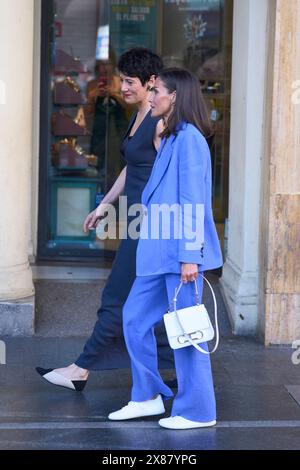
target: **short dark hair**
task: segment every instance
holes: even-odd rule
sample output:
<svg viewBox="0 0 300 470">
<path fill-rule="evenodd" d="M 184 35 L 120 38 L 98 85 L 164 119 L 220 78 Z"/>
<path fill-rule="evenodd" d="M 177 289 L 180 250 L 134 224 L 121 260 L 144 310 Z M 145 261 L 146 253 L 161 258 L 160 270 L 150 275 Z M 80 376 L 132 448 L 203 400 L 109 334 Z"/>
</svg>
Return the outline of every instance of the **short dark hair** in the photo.
<svg viewBox="0 0 300 470">
<path fill-rule="evenodd" d="M 176 134 L 177 125 L 181 122 L 187 122 L 194 125 L 202 133 L 205 138 L 209 138 L 213 135 L 211 123 L 206 105 L 198 78 L 194 74 L 187 70 L 178 68 L 167 68 L 159 72 L 158 76 L 162 81 L 169 93 L 176 91 L 176 100 L 173 112 L 171 114 L 168 120 L 167 126 L 161 135 L 161 137 L 167 137 L 172 134 Z"/>
<path fill-rule="evenodd" d="M 150 79 L 153 74 L 156 77 L 163 67 L 163 63 L 161 58 L 157 54 L 153 52 L 149 49 L 141 47 L 137 47 L 129 50 L 122 54 L 118 62 L 118 68 L 120 72 L 127 76 L 139 78 L 143 86 Z"/>
</svg>

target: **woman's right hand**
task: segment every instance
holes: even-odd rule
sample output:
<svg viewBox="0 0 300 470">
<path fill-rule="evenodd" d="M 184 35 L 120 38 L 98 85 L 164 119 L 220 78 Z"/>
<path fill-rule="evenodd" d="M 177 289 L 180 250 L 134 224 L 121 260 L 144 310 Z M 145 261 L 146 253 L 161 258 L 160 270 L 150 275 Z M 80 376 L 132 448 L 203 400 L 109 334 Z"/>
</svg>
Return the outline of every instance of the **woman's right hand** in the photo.
<svg viewBox="0 0 300 470">
<path fill-rule="evenodd" d="M 103 203 L 99 203 L 101 204 L 93 211 L 87 216 L 84 222 L 83 227 L 84 232 L 86 233 L 90 230 L 95 229 L 97 225 L 101 218 L 103 218 L 106 211 L 107 211 L 106 206 L 107 205 Z"/>
</svg>

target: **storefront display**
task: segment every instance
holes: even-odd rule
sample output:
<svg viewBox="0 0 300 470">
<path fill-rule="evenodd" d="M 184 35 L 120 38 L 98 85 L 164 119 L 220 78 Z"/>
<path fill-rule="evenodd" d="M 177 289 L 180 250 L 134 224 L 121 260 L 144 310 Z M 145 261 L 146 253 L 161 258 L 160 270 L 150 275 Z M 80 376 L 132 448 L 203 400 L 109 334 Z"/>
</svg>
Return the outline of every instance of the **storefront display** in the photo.
<svg viewBox="0 0 300 470">
<path fill-rule="evenodd" d="M 120 54 L 130 47 L 143 46 L 150 48 L 161 54 L 166 66 L 177 66 L 189 68 L 198 76 L 209 110 L 214 130 L 214 137 L 210 142 L 213 172 L 213 203 L 215 219 L 220 229 L 220 239 L 227 214 L 228 186 L 229 125 L 232 13 L 232 0 L 163 0 L 159 2 L 152 0 L 88 0 L 84 2 L 77 0 L 49 0 L 43 2 L 42 37 L 41 135 L 39 225 L 39 259 L 54 259 L 113 258 L 121 240 L 97 240 L 94 231 L 83 233 L 83 223 L 87 215 L 96 207 L 115 181 L 125 164 L 120 155 L 120 144 L 133 109 L 127 106 L 120 93 L 120 81 L 116 65 Z"/>
</svg>

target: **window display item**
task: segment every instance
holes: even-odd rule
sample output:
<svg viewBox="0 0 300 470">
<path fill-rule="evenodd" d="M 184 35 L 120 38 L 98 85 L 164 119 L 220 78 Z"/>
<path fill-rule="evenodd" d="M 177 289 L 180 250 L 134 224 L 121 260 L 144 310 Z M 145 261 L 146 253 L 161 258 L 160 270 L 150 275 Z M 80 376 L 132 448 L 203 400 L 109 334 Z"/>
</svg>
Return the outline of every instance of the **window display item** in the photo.
<svg viewBox="0 0 300 470">
<path fill-rule="evenodd" d="M 56 49 L 55 60 L 55 72 L 58 73 L 69 73 L 73 72 L 77 73 L 81 73 L 85 72 L 84 67 L 81 62 L 79 58 L 76 58 L 68 54 L 64 51 L 60 49 Z"/>
<path fill-rule="evenodd" d="M 75 123 L 76 123 L 80 126 L 84 128 L 88 127 L 87 126 L 85 116 L 84 108 L 81 106 L 80 106 L 77 112 L 76 118 L 74 119 Z"/>
<path fill-rule="evenodd" d="M 59 147 L 59 151 L 57 155 L 53 156 L 52 161 L 54 166 L 58 169 L 68 169 L 70 168 L 78 170 L 85 170 L 88 166 L 87 160 L 83 154 L 81 154 L 69 143 L 60 143 Z"/>
<path fill-rule="evenodd" d="M 86 155 L 84 151 L 80 146 L 76 145 L 76 139 L 64 139 L 58 143 L 53 145 L 52 148 L 53 155 L 52 160 L 53 165 L 58 169 L 62 169 L 85 170 L 89 166 L 96 166 L 98 161 L 97 156 L 93 155 Z"/>
<path fill-rule="evenodd" d="M 57 112 L 52 115 L 52 130 L 54 135 L 59 136 L 84 136 L 89 134 L 88 130 L 82 126 L 82 116 L 77 113 L 77 117 L 74 119 L 62 111 Z"/>
<path fill-rule="evenodd" d="M 54 88 L 54 103 L 63 105 L 68 104 L 78 105 L 82 104 L 86 101 L 83 96 L 80 91 L 81 91 L 79 85 L 71 77 L 67 76 L 64 81 L 56 82 Z"/>
</svg>

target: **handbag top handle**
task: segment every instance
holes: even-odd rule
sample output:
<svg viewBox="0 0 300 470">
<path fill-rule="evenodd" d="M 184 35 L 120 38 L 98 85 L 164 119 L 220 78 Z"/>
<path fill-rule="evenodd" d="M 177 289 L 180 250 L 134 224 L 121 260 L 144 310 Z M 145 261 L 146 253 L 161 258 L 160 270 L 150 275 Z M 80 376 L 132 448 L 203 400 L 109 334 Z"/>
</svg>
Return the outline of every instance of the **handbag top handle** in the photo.
<svg viewBox="0 0 300 470">
<path fill-rule="evenodd" d="M 211 354 L 215 352 L 218 346 L 219 342 L 219 329 L 218 325 L 217 308 L 217 304 L 215 294 L 213 289 L 210 283 L 206 278 L 205 276 L 200 273 L 199 273 L 207 283 L 208 284 L 212 294 L 214 303 L 215 329 L 216 327 L 216 342 L 214 347 L 212 351 L 207 352 L 201 348 L 190 338 L 189 339 L 189 340 L 193 345 L 195 348 L 206 354 Z M 177 310 L 177 297 L 180 290 L 183 284 L 181 280 L 179 287 L 176 289 L 175 287 L 175 294 L 173 299 L 174 311 L 176 314 Z M 197 282 L 196 280 L 194 281 L 195 287 L 196 299 L 197 305 L 200 305 L 200 299 L 198 289 Z"/>
</svg>

